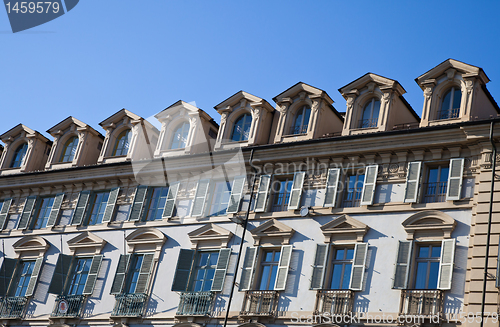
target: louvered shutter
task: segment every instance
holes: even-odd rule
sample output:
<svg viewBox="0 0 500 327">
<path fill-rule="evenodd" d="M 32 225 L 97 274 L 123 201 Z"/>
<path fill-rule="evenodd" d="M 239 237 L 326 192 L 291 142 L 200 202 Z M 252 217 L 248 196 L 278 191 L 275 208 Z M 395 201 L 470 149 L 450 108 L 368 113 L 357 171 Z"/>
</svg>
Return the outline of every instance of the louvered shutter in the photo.
<svg viewBox="0 0 500 327">
<path fill-rule="evenodd" d="M 23 230 L 27 228 L 30 222 L 32 214 L 34 210 L 37 197 L 35 196 L 29 196 L 31 197 L 27 197 L 24 205 L 18 227 L 19 230 Z"/>
<path fill-rule="evenodd" d="M 40 273 L 44 258 L 40 256 L 35 262 L 34 266 L 27 289 L 25 295 L 26 296 L 31 296 L 35 293 L 34 292 Z"/>
<path fill-rule="evenodd" d="M 455 245 L 455 239 L 447 239 L 442 241 L 441 252 L 439 272 L 438 280 L 438 284 L 437 288 L 443 290 L 450 290 L 451 288 L 452 279 L 454 263 Z"/>
<path fill-rule="evenodd" d="M 258 248 L 256 247 L 247 247 L 244 260 L 243 262 L 241 278 L 240 279 L 239 291 L 245 291 L 249 290 L 252 286 L 252 280 Z"/>
<path fill-rule="evenodd" d="M 422 162 L 418 161 L 419 162 L 409 162 L 408 165 L 406 179 L 404 203 L 413 203 L 417 202 L 418 192 L 419 187 L 420 179 L 421 168 Z"/>
<path fill-rule="evenodd" d="M 496 280 L 496 287 L 499 288 L 500 286 L 500 246 L 498 249 L 497 259 L 497 263 Z"/>
<path fill-rule="evenodd" d="M 102 221 L 103 223 L 110 222 L 113 216 L 113 214 L 115 210 L 116 204 L 118 197 L 120 189 L 120 187 L 118 187 L 110 190 L 107 203 L 103 217 Z"/>
<path fill-rule="evenodd" d="M 75 210 L 74 209 L 72 220 L 72 225 L 77 225 L 77 226 L 82 224 L 86 209 L 90 196 L 90 191 L 80 191 L 79 195 Z"/>
<path fill-rule="evenodd" d="M 376 182 L 378 171 L 378 165 L 373 165 L 366 167 L 365 176 L 362 192 L 360 205 L 372 205 L 376 186 Z"/>
<path fill-rule="evenodd" d="M 14 274 L 18 260 L 17 259 L 13 259 L 7 258 L 4 257 L 2 265 L 0 269 L 0 297 L 5 297 L 8 293 L 9 285 Z"/>
<path fill-rule="evenodd" d="M 180 182 L 176 182 L 171 184 L 170 183 L 165 204 L 164 210 L 162 216 L 162 218 L 170 218 L 173 216 L 175 208 L 176 200 L 178 192 L 180 186 Z"/>
<path fill-rule="evenodd" d="M 132 255 L 127 254 L 125 255 L 120 255 L 119 261 L 118 263 L 117 270 L 116 270 L 110 294 L 120 294 L 122 291 L 124 286 L 125 280 L 126 275 L 129 267 L 131 256 Z"/>
<path fill-rule="evenodd" d="M 206 201 L 206 196 L 207 198 L 209 188 L 210 180 L 206 179 L 202 180 L 200 180 L 197 185 L 195 196 L 192 206 L 191 216 L 194 217 L 199 217 L 203 215 Z"/>
<path fill-rule="evenodd" d="M 68 255 L 59 254 L 58 260 L 55 268 L 49 288 L 48 292 L 50 293 L 59 295 L 63 293 L 64 289 L 64 285 L 66 281 L 69 272 L 73 257 Z"/>
<path fill-rule="evenodd" d="M 266 210 L 267 198 L 268 198 L 269 190 L 271 179 L 271 175 L 262 175 L 259 181 L 259 185 L 256 197 L 256 202 L 254 211 L 257 212 L 265 212 Z"/>
<path fill-rule="evenodd" d="M 323 288 L 323 284 L 325 273 L 329 247 L 329 245 L 325 244 L 317 244 L 317 248 L 316 251 L 311 280 L 310 289 L 314 290 Z"/>
<path fill-rule="evenodd" d="M 138 186 L 136 189 L 132 206 L 129 218 L 129 221 L 138 221 L 141 219 L 141 215 L 143 207 L 145 202 L 148 189 L 148 187 L 146 186 Z"/>
<path fill-rule="evenodd" d="M 215 273 L 212 284 L 211 291 L 219 292 L 222 291 L 229 261 L 231 253 L 231 249 L 228 248 L 224 249 L 220 249 Z"/>
<path fill-rule="evenodd" d="M 354 252 L 352 270 L 349 289 L 357 291 L 361 291 L 363 288 L 363 283 L 366 263 L 368 244 L 366 243 L 356 243 Z"/>
<path fill-rule="evenodd" d="M 288 206 L 288 210 L 294 210 L 299 208 L 300 206 L 302 192 L 304 180 L 305 178 L 305 172 L 295 172 L 294 177 L 290 194 Z"/>
<path fill-rule="evenodd" d="M 53 227 L 55 224 L 59 215 L 60 210 L 64 197 L 64 193 L 59 193 L 55 196 L 54 200 L 47 224 L 47 227 Z"/>
<path fill-rule="evenodd" d="M 323 206 L 326 207 L 335 207 L 338 188 L 339 179 L 341 174 L 341 169 L 337 168 L 332 168 L 334 169 L 329 169 L 328 172 L 326 183 L 325 197 Z"/>
<path fill-rule="evenodd" d="M 195 252 L 194 250 L 186 249 L 181 249 L 179 255 L 177 263 L 176 270 L 173 281 L 171 290 L 177 292 L 183 292 L 187 290 L 192 265 L 194 260 Z"/>
<path fill-rule="evenodd" d="M 241 176 L 239 177 L 235 177 L 232 185 L 231 194 L 229 201 L 228 207 L 226 213 L 237 213 L 239 210 L 240 204 L 243 194 L 246 178 L 245 176 Z"/>
<path fill-rule="evenodd" d="M 407 289 L 408 279 L 409 277 L 410 267 L 412 248 L 412 241 L 399 241 L 398 253 L 397 254 L 395 266 L 395 270 L 393 282 L 393 289 Z"/>
<path fill-rule="evenodd" d="M 446 201 L 455 200 L 460 200 L 462 185 L 463 178 L 464 158 L 459 158 L 450 160 L 450 165 L 448 181 L 446 197 Z"/>
<path fill-rule="evenodd" d="M 10 197 L 9 199 L 5 199 L 2 204 L 2 206 L 0 210 L 0 230 L 3 230 L 8 217 L 10 208 L 13 200 Z"/>
<path fill-rule="evenodd" d="M 143 259 L 140 270 L 135 291 L 136 295 L 138 293 L 145 293 L 147 292 L 148 284 L 154 264 L 154 254 L 150 253 L 143 255 Z"/>
<path fill-rule="evenodd" d="M 285 290 L 287 278 L 288 278 L 289 267 L 292 251 L 292 245 L 284 245 L 281 249 L 280 258 L 274 290 Z"/>
<path fill-rule="evenodd" d="M 82 294 L 85 295 L 92 295 L 98 275 L 102 261 L 103 255 L 97 255 L 93 256 L 91 264 L 87 278 Z"/>
</svg>

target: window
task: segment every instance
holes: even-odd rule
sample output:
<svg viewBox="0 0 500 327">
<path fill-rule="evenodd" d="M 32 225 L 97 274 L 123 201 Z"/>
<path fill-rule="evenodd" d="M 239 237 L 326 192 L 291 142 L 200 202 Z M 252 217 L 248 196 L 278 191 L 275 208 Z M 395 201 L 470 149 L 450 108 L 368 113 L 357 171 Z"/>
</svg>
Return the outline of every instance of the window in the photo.
<svg viewBox="0 0 500 327">
<path fill-rule="evenodd" d="M 15 151 L 10 165 L 10 168 L 19 168 L 21 165 L 23 161 L 27 151 L 28 145 L 27 143 L 24 143 L 18 147 Z"/>
<path fill-rule="evenodd" d="M 112 156 L 120 156 L 127 155 L 128 153 L 130 142 L 131 136 L 131 132 L 129 129 L 122 131 L 117 138 L 114 149 L 113 150 Z"/>
<path fill-rule="evenodd" d="M 94 193 L 92 197 L 91 203 L 89 209 L 88 225 L 94 225 L 103 223 L 103 219 L 109 197 L 109 192 L 105 191 L 107 192 L 102 192 Z"/>
<path fill-rule="evenodd" d="M 75 258 L 73 263 L 74 265 L 72 273 L 67 292 L 68 295 L 82 295 L 84 291 L 85 286 L 87 282 L 88 277 L 92 261 L 92 258 Z"/>
<path fill-rule="evenodd" d="M 76 151 L 79 139 L 75 136 L 73 136 L 64 145 L 60 160 L 60 162 L 72 162 L 74 158 Z"/>
<path fill-rule="evenodd" d="M 197 255 L 196 262 L 194 268 L 193 274 L 193 278 L 190 289 L 195 292 L 205 291 L 209 291 L 212 289 L 212 285 L 219 256 L 219 251 L 214 252 L 199 252 Z"/>
<path fill-rule="evenodd" d="M 170 149 L 178 149 L 185 148 L 186 146 L 190 125 L 188 122 L 184 122 L 177 128 L 173 134 Z"/>
<path fill-rule="evenodd" d="M 275 290 L 275 285 L 278 269 L 280 257 L 280 250 L 267 250 L 263 252 L 261 264 L 261 274 L 259 284 L 258 283 L 259 290 Z"/>
<path fill-rule="evenodd" d="M 343 247 L 334 249 L 334 252 L 332 264 L 332 276 L 330 285 L 330 289 L 349 289 L 350 280 L 352 267 L 352 263 L 354 252 L 354 248 Z"/>
<path fill-rule="evenodd" d="M 126 292 L 127 293 L 131 294 L 136 292 L 138 280 L 143 260 L 143 255 L 135 255 L 132 259 L 132 265 L 130 266 L 129 273 L 129 277 L 127 285 Z"/>
<path fill-rule="evenodd" d="M 282 211 L 288 211 L 288 205 L 293 184 L 293 178 L 284 178 L 286 179 L 277 180 L 273 181 L 272 185 L 273 197 L 272 206 L 271 211 L 275 212 Z"/>
<path fill-rule="evenodd" d="M 300 109 L 299 109 L 297 113 L 293 124 L 290 131 L 290 135 L 302 134 L 307 133 L 311 111 L 311 108 L 307 106 L 304 106 Z"/>
<path fill-rule="evenodd" d="M 231 140 L 235 142 L 248 140 L 252 118 L 250 114 L 249 113 L 245 113 L 236 120 L 234 124 L 233 130 L 231 136 Z"/>
<path fill-rule="evenodd" d="M 13 289 L 12 296 L 26 296 L 27 291 L 28 287 L 35 265 L 35 261 L 22 261 L 18 267 L 17 272 L 15 278 L 15 288 Z"/>
<path fill-rule="evenodd" d="M 33 224 L 33 229 L 39 229 L 47 227 L 47 226 L 52 209 L 52 208 L 54 204 L 55 197 L 46 197 L 41 199 L 40 200 L 36 209 L 35 218 Z"/>
<path fill-rule="evenodd" d="M 225 215 L 227 210 L 230 197 L 231 193 L 231 183 L 224 181 L 220 181 L 218 182 L 212 183 L 213 187 L 211 193 L 211 199 L 209 203 L 208 216 L 216 216 Z"/>
<path fill-rule="evenodd" d="M 363 110 L 362 118 L 359 122 L 359 128 L 366 128 L 377 127 L 380 107 L 380 102 L 377 98 L 372 98 L 365 106 Z"/>
<path fill-rule="evenodd" d="M 151 193 L 148 206 L 145 211 L 145 219 L 148 221 L 161 220 L 165 206 L 166 201 L 169 188 L 167 187 L 155 187 L 150 191 Z"/>
<path fill-rule="evenodd" d="M 448 183 L 449 167 L 448 165 L 444 165 L 440 166 L 434 167 L 429 167 L 426 181 L 427 181 L 424 185 L 424 192 L 423 201 L 424 203 L 441 202 L 445 202 Z"/>
<path fill-rule="evenodd" d="M 442 109 L 438 111 L 437 120 L 446 119 L 457 118 L 459 114 L 462 94 L 460 88 L 455 86 L 448 90 L 445 94 L 442 101 L 441 108 Z"/>
<path fill-rule="evenodd" d="M 344 192 L 343 207 L 347 208 L 350 207 L 358 207 L 360 206 L 363 187 L 365 176 L 364 174 L 359 174 L 357 175 L 351 175 L 346 177 L 345 189 Z"/>
<path fill-rule="evenodd" d="M 441 252 L 441 244 L 437 245 L 422 245 L 417 248 L 416 265 L 416 271 L 414 287 L 416 289 L 437 289 L 440 260 Z"/>
</svg>

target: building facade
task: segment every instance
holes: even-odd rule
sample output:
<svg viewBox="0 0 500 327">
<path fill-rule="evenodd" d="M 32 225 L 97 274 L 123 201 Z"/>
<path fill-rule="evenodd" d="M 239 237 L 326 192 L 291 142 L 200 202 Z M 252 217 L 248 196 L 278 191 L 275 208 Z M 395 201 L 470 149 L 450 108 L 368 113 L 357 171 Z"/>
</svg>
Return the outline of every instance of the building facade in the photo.
<svg viewBox="0 0 500 327">
<path fill-rule="evenodd" d="M 486 87 L 489 79 L 481 68 L 448 59 L 416 79 L 425 99 L 421 118 L 404 98 L 405 90 L 397 81 L 370 73 L 338 89 L 346 101 L 346 112 L 338 112 L 327 92 L 300 82 L 273 98 L 276 106 L 242 90 L 214 107 L 221 115 L 220 127 L 206 112 L 181 100 L 157 114 L 153 123 L 123 108 L 100 123 L 106 135 L 71 116 L 48 130 L 53 140 L 21 124 L 0 136 L 5 145 L 0 156 L 0 237 L 2 241 L 0 279 L 0 323 L 6 326 L 208 326 L 225 325 L 238 326 L 369 326 L 415 325 L 478 326 L 482 317 L 485 326 L 497 326 L 499 305 L 497 257 L 500 231 L 500 182 L 493 185 L 492 210 L 490 204 L 494 144 L 500 133 L 500 109 Z M 482 292 L 486 271 L 486 292 Z"/>
</svg>

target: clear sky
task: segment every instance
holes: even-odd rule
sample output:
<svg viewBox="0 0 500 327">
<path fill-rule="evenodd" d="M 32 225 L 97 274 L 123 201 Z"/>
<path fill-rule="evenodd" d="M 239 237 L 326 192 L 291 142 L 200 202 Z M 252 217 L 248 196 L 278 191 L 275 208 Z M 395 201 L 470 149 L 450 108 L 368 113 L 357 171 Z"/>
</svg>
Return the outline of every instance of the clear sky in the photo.
<svg viewBox="0 0 500 327">
<path fill-rule="evenodd" d="M 0 135 L 21 122 L 51 138 L 45 131 L 71 115 L 103 132 L 98 123 L 124 107 L 146 119 L 180 99 L 193 102 L 219 122 L 220 117 L 213 107 L 239 90 L 243 90 L 272 102 L 272 98 L 297 82 L 302 81 L 324 90 L 331 96 L 338 111 L 345 111 L 345 102 L 337 89 L 368 72 L 398 80 L 407 91 L 405 97 L 418 114 L 422 113 L 423 93 L 413 79 L 450 57 L 483 68 L 491 80 L 487 87 L 500 104 L 500 1 L 280 1 L 276 0 L 252 1 L 82 0 L 73 10 L 57 19 L 24 32 L 12 34 L 5 9 L 0 8 Z"/>
</svg>

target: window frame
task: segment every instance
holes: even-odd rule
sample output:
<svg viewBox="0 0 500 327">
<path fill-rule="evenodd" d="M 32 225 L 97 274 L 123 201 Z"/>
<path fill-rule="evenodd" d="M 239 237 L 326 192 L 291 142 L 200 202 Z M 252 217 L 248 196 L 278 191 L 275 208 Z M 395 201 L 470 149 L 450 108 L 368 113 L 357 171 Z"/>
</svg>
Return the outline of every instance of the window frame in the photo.
<svg viewBox="0 0 500 327">
<path fill-rule="evenodd" d="M 345 172 L 345 170 L 342 174 L 344 183 L 344 186 L 342 192 L 341 201 L 341 208 L 356 208 L 361 207 L 361 203 L 362 199 L 363 191 L 366 175 L 366 170 L 362 173 L 358 172 Z M 362 175 L 362 182 L 360 187 L 356 187 L 354 188 L 355 192 L 349 192 L 350 177 L 355 177 L 354 187 L 361 181 L 359 180 Z M 349 193 L 354 193 L 355 195 L 359 195 L 359 198 L 354 198 L 354 194 L 352 199 L 347 199 Z M 346 206 L 347 201 L 352 201 L 354 205 Z"/>
<path fill-rule="evenodd" d="M 92 226 L 99 225 L 105 223 L 103 220 L 105 216 L 106 208 L 108 204 L 111 193 L 111 190 L 104 190 L 100 191 L 95 191 L 90 194 L 90 197 L 87 205 L 86 212 L 85 222 L 84 225 L 87 226 Z M 100 206 L 99 210 L 97 213 L 97 218 L 101 215 L 100 210 L 102 207 L 102 215 L 101 220 L 100 222 L 96 221 L 96 222 L 91 224 L 91 219 L 94 214 L 93 213 L 96 203 L 96 198 L 102 194 L 107 194 L 107 198 L 106 202 L 102 201 L 101 201 L 99 206 Z M 112 221 L 112 216 L 111 219 Z"/>
<path fill-rule="evenodd" d="M 329 244 L 330 248 L 329 255 L 327 262 L 327 275 L 326 282 L 328 282 L 325 289 L 332 290 L 350 290 L 350 285 L 352 270 L 354 264 L 354 260 L 355 244 Z M 340 288 L 332 288 L 332 283 L 333 283 L 335 264 L 342 264 L 342 272 L 340 282 L 339 281 Z M 344 250 L 344 259 L 336 259 L 336 255 L 338 250 Z M 347 264 L 350 264 L 350 271 L 348 276 L 345 276 L 345 268 Z M 348 250 L 352 250 L 352 259 L 347 259 Z M 347 278 L 347 287 L 345 288 L 342 287 L 345 282 L 344 278 Z"/>
<path fill-rule="evenodd" d="M 68 274 L 67 280 L 64 292 L 65 295 L 84 295 L 85 289 L 92 265 L 92 262 L 94 258 L 93 256 L 74 256 L 71 263 L 70 274 Z M 81 276 L 84 274 L 77 273 L 76 269 L 78 268 L 78 264 L 81 260 L 86 260 L 86 265 L 83 267 L 87 266 L 88 261 L 88 271 L 84 271 L 86 277 L 82 286 L 81 281 Z M 71 289 L 75 286 L 73 280 L 77 275 L 80 276 L 78 283 L 79 287 L 76 289 L 77 291 L 81 288 L 81 293 L 70 294 Z"/>
<path fill-rule="evenodd" d="M 50 220 L 51 213 L 55 203 L 56 199 L 56 195 L 52 196 L 46 196 L 37 198 L 35 210 L 35 212 L 32 218 L 31 217 L 30 229 L 34 230 L 37 229 L 41 229 L 49 227 L 48 224 Z M 47 206 L 44 208 L 45 212 L 45 217 L 42 218 L 42 222 L 45 221 L 45 226 L 37 227 L 36 226 L 40 220 L 40 216 L 44 202 L 49 199 L 53 200 L 52 201 L 51 207 Z"/>
<path fill-rule="evenodd" d="M 146 203 L 142 209 L 142 221 L 155 221 L 163 219 L 163 213 L 165 209 L 165 205 L 169 191 L 170 187 L 168 186 L 158 186 L 156 187 L 150 187 L 147 192 L 146 199 Z M 155 191 L 159 191 L 159 195 L 156 201 L 156 206 L 153 210 L 151 207 L 155 195 Z M 160 217 L 153 219 L 149 219 L 152 211 L 154 211 L 156 216 L 161 211 Z M 162 194 L 165 192 L 164 197 Z"/>
<path fill-rule="evenodd" d="M 311 117 L 312 111 L 311 106 L 307 105 L 309 104 L 305 104 L 300 106 L 293 117 L 292 123 L 290 127 L 289 134 L 287 135 L 298 135 L 307 134 L 311 121 Z M 300 125 L 297 126 L 297 121 L 299 117 L 299 115 L 302 115 Z M 304 124 L 306 116 L 306 112 L 307 114 L 307 124 Z M 298 127 L 298 131 L 296 130 Z"/>
<path fill-rule="evenodd" d="M 269 191 L 271 194 L 270 200 L 267 206 L 270 212 L 281 212 L 288 211 L 288 206 L 292 191 L 294 179 L 294 175 L 288 174 L 276 174 L 273 175 Z M 277 200 L 276 196 L 281 194 L 283 183 L 285 181 L 282 200 L 282 204 L 274 204 Z M 275 190 L 275 185 L 277 184 L 281 185 L 279 191 Z M 281 210 L 275 210 L 275 206 L 276 207 L 280 206 Z"/>
<path fill-rule="evenodd" d="M 195 252 L 193 265 L 191 269 L 190 276 L 188 284 L 188 292 L 200 292 L 211 291 L 219 258 L 220 250 L 212 249 L 205 249 L 203 250 L 198 250 Z M 199 262 L 201 255 L 205 254 L 208 253 L 209 255 L 207 262 L 210 263 L 212 256 L 216 254 L 215 264 L 211 265 L 199 266 L 196 264 Z M 202 286 L 200 290 L 195 290 L 196 282 L 198 281 L 197 276 L 199 270 L 205 270 L 204 277 L 201 281 L 202 281 Z M 208 270 L 213 270 L 213 274 L 211 279 L 207 279 Z M 205 287 L 207 280 L 211 282 L 210 283 L 207 291 Z"/>
<path fill-rule="evenodd" d="M 446 198 L 448 186 L 448 178 L 450 166 L 450 162 L 449 161 L 445 163 L 444 162 L 436 163 L 424 163 L 424 172 L 422 190 L 420 197 L 420 203 L 439 203 L 446 202 Z M 436 193 L 433 194 L 434 199 L 439 199 L 442 201 L 426 201 L 426 197 L 430 196 L 428 194 L 429 184 L 436 184 Z M 430 174 L 432 169 L 438 169 L 437 182 L 429 182 Z M 445 174 L 446 180 L 441 182 L 442 176 L 442 171 L 445 167 L 449 171 Z M 445 190 L 441 193 L 437 193 L 438 189 Z"/>
<path fill-rule="evenodd" d="M 111 156 L 113 157 L 124 156 L 128 155 L 129 150 L 130 148 L 130 143 L 132 135 L 132 130 L 127 128 L 120 132 L 116 139 Z M 123 144 L 120 149 L 120 143 L 125 137 L 127 143 L 123 143 Z M 117 154 L 118 151 L 120 151 L 120 154 Z M 126 149 L 125 153 L 122 152 Z"/>
<path fill-rule="evenodd" d="M 26 297 L 26 293 L 27 293 L 30 281 L 33 276 L 33 274 L 36 262 L 36 259 L 20 259 L 16 266 L 14 277 L 13 284 L 9 291 L 9 296 L 20 297 Z M 24 268 L 26 263 L 30 263 L 30 268 L 29 275 L 23 275 Z M 19 289 L 21 289 L 22 294 L 18 293 L 20 281 L 23 277 L 23 286 Z"/>
<path fill-rule="evenodd" d="M 358 129 L 375 128 L 379 125 L 378 124 L 380 116 L 380 111 L 381 103 L 380 99 L 376 97 L 373 97 L 366 101 L 361 112 L 360 118 L 358 122 L 357 127 Z M 368 126 L 364 126 L 364 120 L 365 112 L 368 108 L 369 105 L 370 107 L 369 106 L 370 114 L 370 118 L 366 120 L 368 120 L 369 121 Z M 376 121 L 375 123 L 373 122 L 374 118 L 374 113 L 375 103 L 378 102 L 378 109 Z"/>
<path fill-rule="evenodd" d="M 440 262 L 442 250 L 441 242 L 427 241 L 418 241 L 413 245 L 414 252 L 412 256 L 412 264 L 410 278 L 410 284 L 414 290 L 438 290 L 438 284 L 439 272 L 441 267 Z M 418 263 L 428 263 L 425 274 L 425 288 L 417 288 L 417 280 L 419 276 L 418 271 Z M 435 288 L 429 288 L 431 269 L 431 262 L 438 262 L 437 270 L 435 278 L 436 286 Z M 429 247 L 429 254 L 427 258 L 419 257 L 419 250 L 424 247 Z M 432 249 L 435 247 L 439 247 L 439 256 L 435 257 L 432 257 Z"/>
<path fill-rule="evenodd" d="M 227 215 L 227 210 L 229 206 L 231 196 L 232 188 L 232 182 L 225 180 L 211 180 L 209 185 L 208 196 L 206 199 L 205 210 L 204 208 L 205 215 L 203 216 L 210 217 L 223 216 Z M 217 212 L 211 213 L 212 209 L 214 205 L 213 201 L 217 201 L 216 195 L 221 197 L 221 202 L 227 195 L 227 201 L 225 209 L 221 210 Z M 223 183 L 225 183 L 227 187 L 225 190 L 223 185 L 221 187 L 222 189 L 220 193 L 216 193 L 217 187 Z M 225 201 L 220 203 L 216 202 L 216 204 L 224 206 Z"/>
<path fill-rule="evenodd" d="M 187 147 L 187 143 L 190 129 L 190 124 L 188 121 L 184 121 L 177 124 L 177 125 L 175 129 L 173 130 L 171 139 L 170 140 L 168 149 L 171 150 L 177 150 L 184 149 Z M 182 137 L 185 133 L 185 139 L 184 146 L 180 148 L 181 142 L 180 140 L 178 145 L 174 148 L 174 144 L 176 140 L 176 135 L 178 134 Z M 187 129 L 185 132 L 184 129 L 187 125 Z"/>
<path fill-rule="evenodd" d="M 442 94 L 441 100 L 439 104 L 438 111 L 437 109 L 435 120 L 440 121 L 440 120 L 455 119 L 459 118 L 462 105 L 462 91 L 461 87 L 456 85 L 452 85 L 452 86 L 446 89 Z M 456 90 L 460 92 L 459 102 L 458 107 L 454 107 L 455 98 L 455 94 Z M 450 98 L 448 108 L 445 109 L 442 107 L 446 104 L 444 102 L 446 97 L 450 92 Z M 443 115 L 443 113 L 447 113 L 447 115 Z"/>
<path fill-rule="evenodd" d="M 64 163 L 73 162 L 75 158 L 76 152 L 79 142 L 79 137 L 75 135 L 73 135 L 68 138 L 64 144 L 60 156 L 58 163 Z M 66 153 L 68 149 L 71 149 L 71 153 L 68 156 Z M 67 157 L 67 155 L 69 160 L 65 160 L 65 157 Z M 71 148 L 70 147 L 71 144 Z"/>
<path fill-rule="evenodd" d="M 11 161 L 9 165 L 9 168 L 20 168 L 22 165 L 28 150 L 28 142 L 24 142 L 18 146 L 15 150 L 12 157 Z M 19 158 L 17 158 L 20 153 L 23 155 Z"/>
<path fill-rule="evenodd" d="M 252 123 L 253 119 L 251 114 L 249 112 L 245 112 L 237 117 L 233 124 L 230 136 L 229 138 L 230 142 L 243 142 L 248 141 L 248 140 L 250 136 L 250 132 L 252 127 Z M 236 130 L 238 122 L 243 119 L 243 121 L 242 125 L 243 129 L 241 132 L 237 132 Z M 245 129 L 244 129 L 245 125 L 248 125 L 248 134 L 245 139 Z M 235 133 L 239 133 L 239 140 L 234 140 Z M 246 121 L 249 120 L 248 122 Z"/>
</svg>

